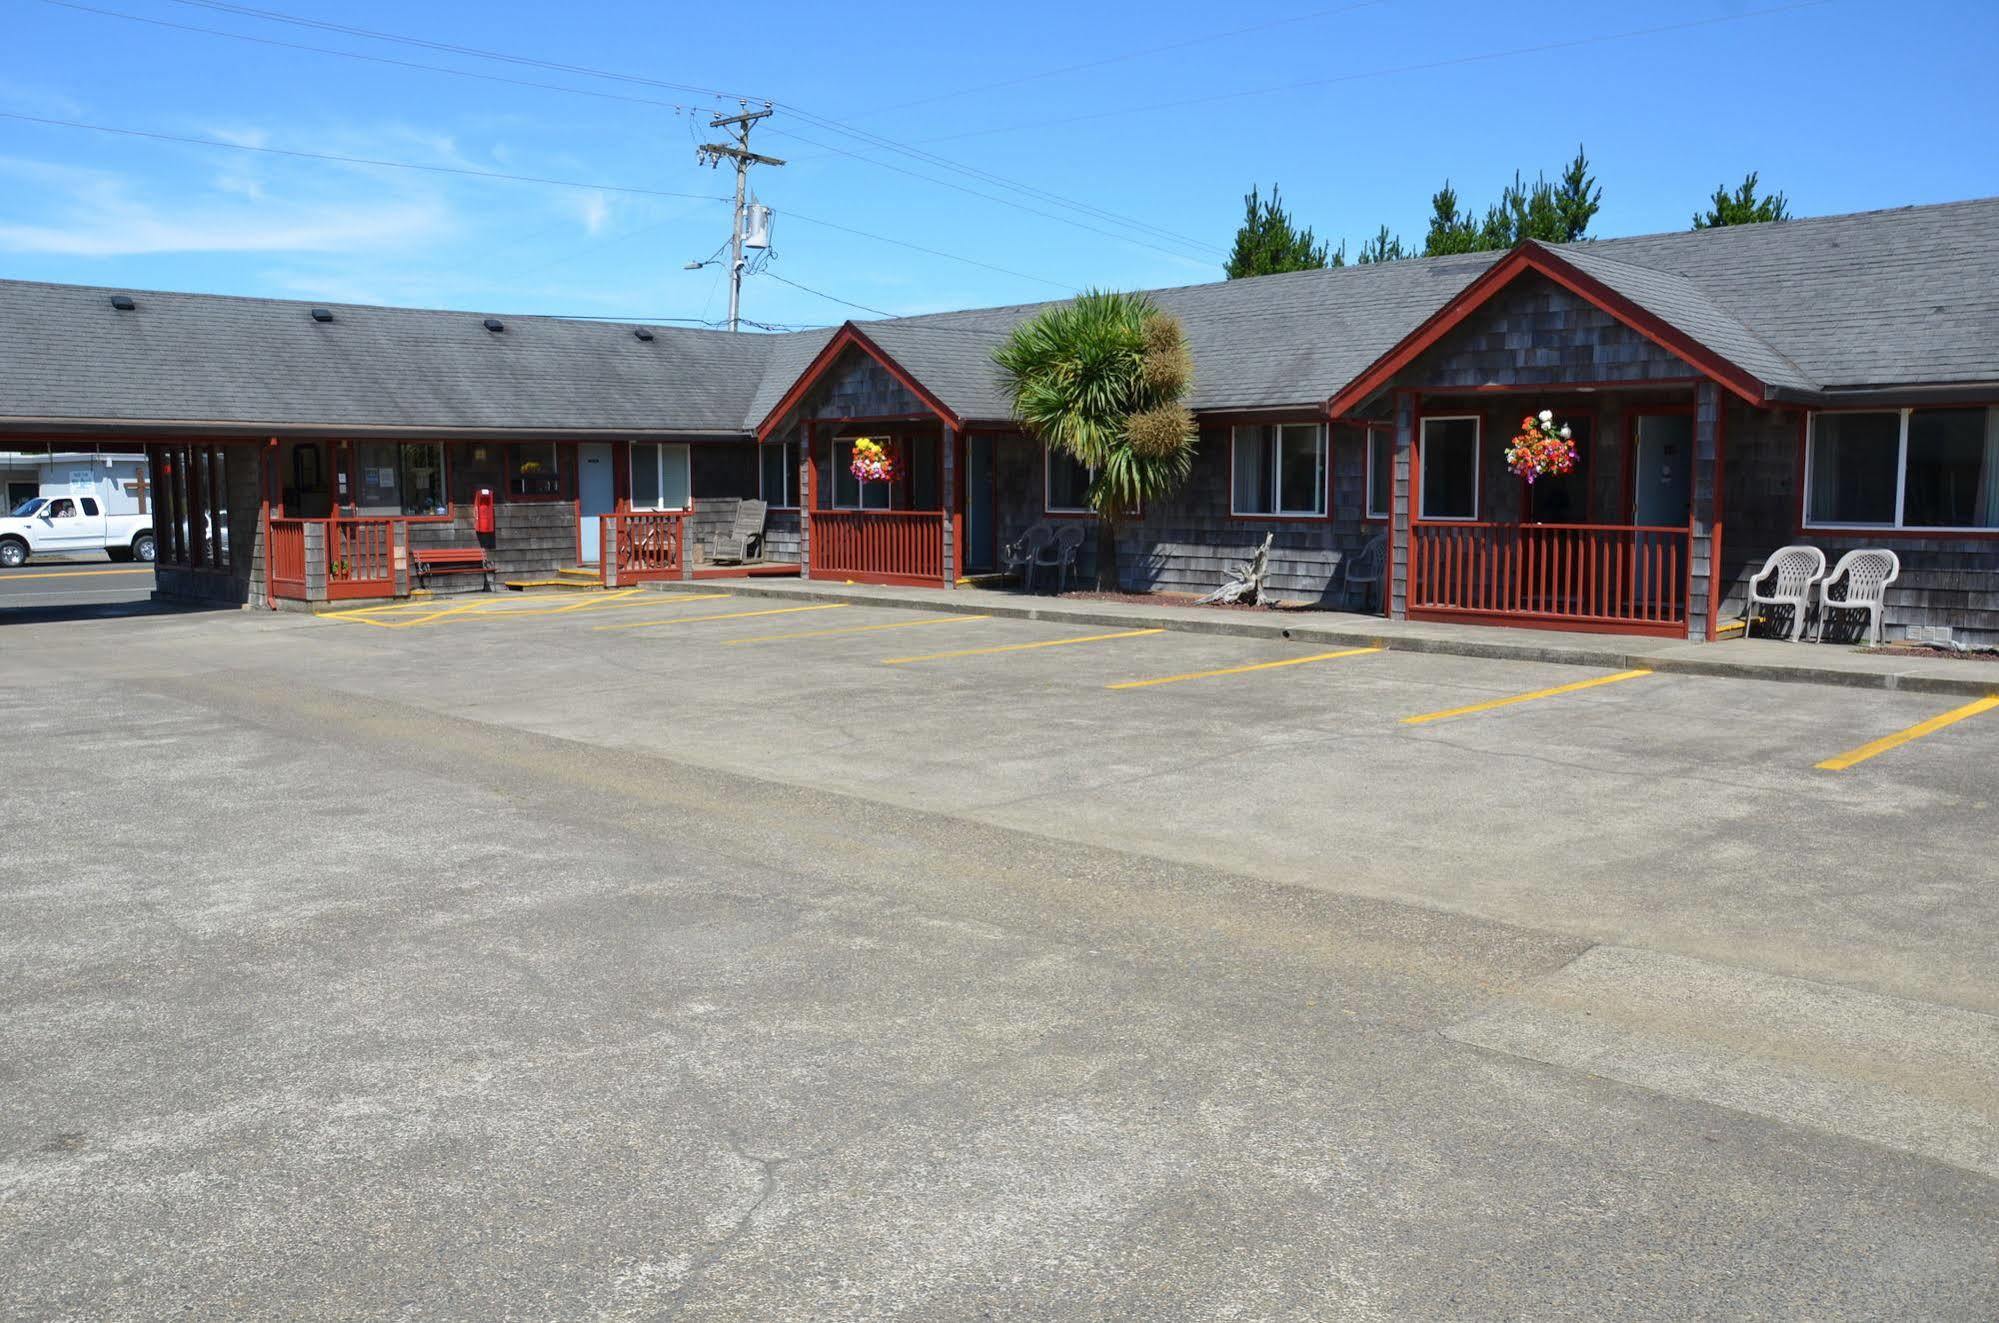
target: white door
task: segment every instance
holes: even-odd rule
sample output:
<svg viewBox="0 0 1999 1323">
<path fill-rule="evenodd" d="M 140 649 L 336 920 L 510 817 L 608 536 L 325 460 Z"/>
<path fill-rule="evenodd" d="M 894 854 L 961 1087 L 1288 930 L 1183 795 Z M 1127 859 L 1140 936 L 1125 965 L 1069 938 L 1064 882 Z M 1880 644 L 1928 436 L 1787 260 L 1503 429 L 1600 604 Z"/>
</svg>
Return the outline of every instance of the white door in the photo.
<svg viewBox="0 0 1999 1323">
<path fill-rule="evenodd" d="M 601 517 L 615 511 L 615 476 L 611 445 L 607 443 L 586 443 L 578 447 L 578 496 L 580 564 L 597 565 L 601 558 Z"/>
</svg>

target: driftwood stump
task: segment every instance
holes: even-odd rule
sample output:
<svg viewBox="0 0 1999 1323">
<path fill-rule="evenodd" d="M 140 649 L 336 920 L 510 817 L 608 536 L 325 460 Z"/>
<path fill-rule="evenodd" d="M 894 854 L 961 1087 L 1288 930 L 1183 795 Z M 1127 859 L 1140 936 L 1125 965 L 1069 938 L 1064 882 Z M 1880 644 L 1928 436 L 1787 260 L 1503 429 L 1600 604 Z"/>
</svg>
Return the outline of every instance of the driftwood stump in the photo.
<svg viewBox="0 0 1999 1323">
<path fill-rule="evenodd" d="M 1250 560 L 1239 563 L 1232 569 L 1230 580 L 1214 591 L 1198 599 L 1198 604 L 1239 603 L 1254 605 L 1267 605 L 1271 602 L 1264 592 L 1264 581 L 1269 571 L 1269 554 L 1274 535 L 1268 533 Z"/>
</svg>

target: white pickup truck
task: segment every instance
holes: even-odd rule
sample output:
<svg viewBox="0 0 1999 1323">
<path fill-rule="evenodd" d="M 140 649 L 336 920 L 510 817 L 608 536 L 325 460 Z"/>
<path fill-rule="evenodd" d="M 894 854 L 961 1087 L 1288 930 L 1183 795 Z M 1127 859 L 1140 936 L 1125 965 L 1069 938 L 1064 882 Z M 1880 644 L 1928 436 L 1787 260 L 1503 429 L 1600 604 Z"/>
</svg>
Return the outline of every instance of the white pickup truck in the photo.
<svg viewBox="0 0 1999 1323">
<path fill-rule="evenodd" d="M 104 551 L 115 561 L 152 561 L 156 556 L 151 514 L 107 514 L 96 496 L 78 494 L 29 497 L 0 521 L 0 567 L 11 568 L 24 564 L 31 556 L 76 552 Z"/>
</svg>

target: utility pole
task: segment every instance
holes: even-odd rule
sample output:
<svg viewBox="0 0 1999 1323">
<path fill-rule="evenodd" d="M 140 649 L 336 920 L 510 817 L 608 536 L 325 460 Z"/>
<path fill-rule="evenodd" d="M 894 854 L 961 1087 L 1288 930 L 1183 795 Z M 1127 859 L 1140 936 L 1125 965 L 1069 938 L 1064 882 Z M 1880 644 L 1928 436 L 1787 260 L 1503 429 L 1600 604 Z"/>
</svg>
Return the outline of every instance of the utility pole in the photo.
<svg viewBox="0 0 1999 1323">
<path fill-rule="evenodd" d="M 773 109 L 768 103 L 759 111 L 749 112 L 745 100 L 743 112 L 733 116 L 719 116 L 711 121 L 710 129 L 729 128 L 735 136 L 735 143 L 704 143 L 698 147 L 698 161 L 713 167 L 726 158 L 735 162 L 735 190 L 732 223 L 728 327 L 731 332 L 739 331 L 740 291 L 744 267 L 743 248 L 747 176 L 750 165 L 784 166 L 783 160 L 749 151 L 750 132 L 755 123 L 772 115 Z"/>
</svg>

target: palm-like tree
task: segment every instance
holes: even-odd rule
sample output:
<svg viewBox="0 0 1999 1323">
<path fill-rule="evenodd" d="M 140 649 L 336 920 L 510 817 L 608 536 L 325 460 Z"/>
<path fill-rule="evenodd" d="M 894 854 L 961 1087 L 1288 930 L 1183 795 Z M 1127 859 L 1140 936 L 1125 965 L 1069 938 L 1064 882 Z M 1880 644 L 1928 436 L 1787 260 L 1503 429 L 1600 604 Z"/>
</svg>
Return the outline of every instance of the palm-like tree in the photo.
<svg viewBox="0 0 1999 1323">
<path fill-rule="evenodd" d="M 1190 475 L 1197 434 L 1192 415 L 1182 402 L 1192 379 L 1192 364 L 1180 323 L 1142 295 L 1092 290 L 1069 303 L 1057 305 L 1016 328 L 994 354 L 1017 421 L 1030 436 L 1071 456 L 1095 475 L 1087 498 L 1098 519 L 1097 583 L 1101 590 L 1118 589 L 1117 526 L 1124 514 L 1172 495 Z"/>
</svg>

